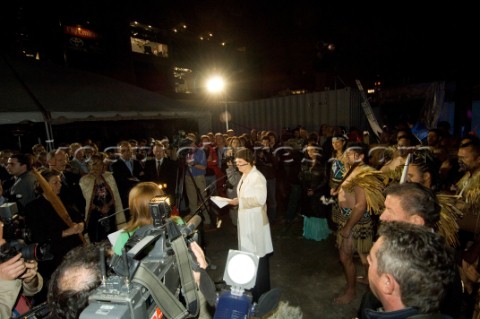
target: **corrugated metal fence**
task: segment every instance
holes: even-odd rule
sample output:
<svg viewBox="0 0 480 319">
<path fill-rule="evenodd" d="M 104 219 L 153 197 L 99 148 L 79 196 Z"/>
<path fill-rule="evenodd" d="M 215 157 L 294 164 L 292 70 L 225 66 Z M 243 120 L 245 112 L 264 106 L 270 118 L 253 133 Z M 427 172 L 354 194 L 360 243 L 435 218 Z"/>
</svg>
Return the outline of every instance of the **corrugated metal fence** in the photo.
<svg viewBox="0 0 480 319">
<path fill-rule="evenodd" d="M 228 127 L 234 129 L 237 135 L 249 131 L 253 128 L 260 130 L 273 130 L 278 133 L 284 127 L 293 128 L 299 125 L 306 127 L 308 131 L 319 130 L 321 124 L 325 123 L 331 125 L 345 126 L 347 128 L 354 126 L 362 129 L 366 129 L 368 124 L 361 106 L 361 98 L 359 92 L 348 87 L 343 89 L 317 92 L 301 95 L 295 95 L 265 99 L 241 102 L 232 102 L 228 103 L 228 110 L 231 115 Z M 212 129 L 216 132 L 225 132 L 225 122 L 214 121 Z"/>
</svg>

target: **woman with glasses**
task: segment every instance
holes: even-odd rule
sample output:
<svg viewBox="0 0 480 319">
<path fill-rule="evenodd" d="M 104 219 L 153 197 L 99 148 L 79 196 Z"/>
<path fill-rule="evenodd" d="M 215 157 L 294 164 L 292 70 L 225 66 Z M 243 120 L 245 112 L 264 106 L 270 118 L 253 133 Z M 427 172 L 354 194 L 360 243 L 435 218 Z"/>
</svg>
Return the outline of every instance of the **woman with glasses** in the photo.
<svg viewBox="0 0 480 319">
<path fill-rule="evenodd" d="M 235 163 L 242 175 L 237 187 L 237 191 L 238 197 L 231 200 L 229 204 L 234 206 L 238 205 L 238 220 L 237 229 L 239 245 L 239 250 L 255 254 L 260 258 L 257 273 L 256 283 L 252 290 L 253 300 L 257 301 L 262 294 L 270 290 L 269 259 L 269 255 L 273 252 L 273 248 L 266 204 L 267 194 L 267 185 L 265 177 L 262 174 L 254 165 L 254 155 L 249 149 L 243 148 L 236 153 L 235 159 Z"/>
</svg>

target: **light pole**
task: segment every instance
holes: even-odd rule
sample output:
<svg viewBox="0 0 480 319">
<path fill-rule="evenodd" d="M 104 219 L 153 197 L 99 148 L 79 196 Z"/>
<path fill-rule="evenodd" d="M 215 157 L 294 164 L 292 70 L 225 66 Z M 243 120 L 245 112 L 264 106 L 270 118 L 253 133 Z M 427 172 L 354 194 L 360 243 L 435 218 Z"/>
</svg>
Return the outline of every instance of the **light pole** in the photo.
<svg viewBox="0 0 480 319">
<path fill-rule="evenodd" d="M 224 79 L 220 76 L 216 75 L 217 76 L 213 76 L 207 80 L 206 86 L 208 91 L 213 94 L 222 94 L 224 95 L 225 103 L 225 115 L 226 131 L 230 130 L 229 129 L 229 122 L 228 105 L 226 97 L 225 87 L 226 87 Z"/>
</svg>

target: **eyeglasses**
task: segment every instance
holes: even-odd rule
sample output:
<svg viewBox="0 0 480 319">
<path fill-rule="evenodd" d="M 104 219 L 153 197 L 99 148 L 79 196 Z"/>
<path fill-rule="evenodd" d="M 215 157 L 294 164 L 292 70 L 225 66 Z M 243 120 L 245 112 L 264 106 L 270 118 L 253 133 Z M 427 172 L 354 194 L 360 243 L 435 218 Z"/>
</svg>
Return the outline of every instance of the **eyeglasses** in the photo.
<svg viewBox="0 0 480 319">
<path fill-rule="evenodd" d="M 12 165 L 12 166 L 20 163 L 18 162 L 7 162 L 7 165 Z"/>
<path fill-rule="evenodd" d="M 240 167 L 249 165 L 249 163 L 246 163 L 242 164 L 236 164 L 237 167 Z"/>
</svg>

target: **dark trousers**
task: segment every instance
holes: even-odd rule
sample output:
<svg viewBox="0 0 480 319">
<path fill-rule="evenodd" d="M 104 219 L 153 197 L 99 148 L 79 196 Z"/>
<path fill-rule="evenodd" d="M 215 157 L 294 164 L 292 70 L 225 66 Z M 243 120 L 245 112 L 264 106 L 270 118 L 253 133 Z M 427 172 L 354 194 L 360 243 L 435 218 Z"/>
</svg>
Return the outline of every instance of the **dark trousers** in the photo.
<svg viewBox="0 0 480 319">
<path fill-rule="evenodd" d="M 286 215 L 286 217 L 288 221 L 292 221 L 295 217 L 297 213 L 299 206 L 300 208 L 302 191 L 301 185 L 295 184 L 291 184 L 290 186 L 290 190 L 288 200 Z"/>
<path fill-rule="evenodd" d="M 270 282 L 269 263 L 269 259 L 271 255 L 270 253 L 259 259 L 259 263 L 258 267 L 256 280 L 255 285 L 251 290 L 254 302 L 258 302 L 261 295 L 270 290 Z"/>
</svg>

